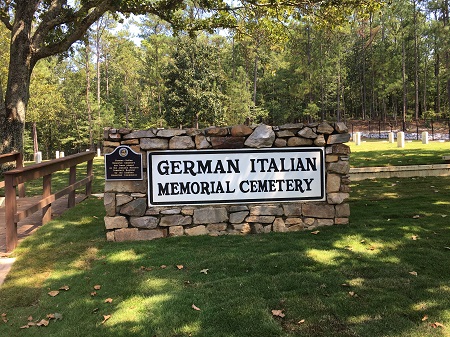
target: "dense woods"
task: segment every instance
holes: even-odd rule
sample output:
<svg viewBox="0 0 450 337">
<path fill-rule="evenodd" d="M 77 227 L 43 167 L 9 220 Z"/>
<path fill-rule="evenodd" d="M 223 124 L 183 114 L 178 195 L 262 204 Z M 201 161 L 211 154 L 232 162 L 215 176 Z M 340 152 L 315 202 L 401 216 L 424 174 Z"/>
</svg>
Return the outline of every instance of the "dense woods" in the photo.
<svg viewBox="0 0 450 337">
<path fill-rule="evenodd" d="M 182 28 L 174 32 L 173 26 L 155 15 L 137 16 L 134 23 L 138 28 L 138 36 L 133 36 L 127 26 L 118 25 L 116 18 L 109 14 L 103 15 L 67 53 L 40 59 L 32 72 L 26 123 L 24 148 L 28 154 L 33 153 L 33 136 L 37 136 L 40 151 L 50 158 L 57 149 L 69 153 L 100 146 L 104 126 L 136 128 L 165 127 L 201 127 L 263 122 L 274 125 L 301 121 L 362 119 L 407 121 L 428 118 L 445 118 L 450 116 L 450 37 L 448 0 L 396 0 L 369 14 L 356 11 L 348 12 L 345 20 L 330 21 L 312 20 L 309 15 L 286 16 L 284 21 L 271 19 L 257 7 L 240 16 L 230 29 L 193 32 Z M 6 89 L 8 74 L 9 33 L 5 27 L 0 28 L 0 75 L 1 93 Z"/>
</svg>

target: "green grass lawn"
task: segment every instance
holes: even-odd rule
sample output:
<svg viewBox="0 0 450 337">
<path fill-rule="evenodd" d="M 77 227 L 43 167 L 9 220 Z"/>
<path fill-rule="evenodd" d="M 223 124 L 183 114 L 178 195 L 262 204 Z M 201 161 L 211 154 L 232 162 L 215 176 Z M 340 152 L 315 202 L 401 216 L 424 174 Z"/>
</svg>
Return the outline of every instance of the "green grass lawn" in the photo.
<svg viewBox="0 0 450 337">
<path fill-rule="evenodd" d="M 396 143 L 388 143 L 387 141 L 373 140 L 369 140 L 356 146 L 354 142 L 347 143 L 351 148 L 351 159 L 350 161 L 351 167 L 363 167 L 386 166 L 418 165 L 439 164 L 444 163 L 441 156 L 450 155 L 450 142 L 445 142 L 431 141 L 427 144 L 423 144 L 419 141 L 406 142 L 404 148 L 398 148 Z"/>
<path fill-rule="evenodd" d="M 105 241 L 102 200 L 91 198 L 41 228 L 38 232 L 21 243 L 15 252 L 17 260 L 0 293 L 0 314 L 5 314 L 0 321 L 0 336 L 180 336 L 259 336 L 382 336 L 399 337 L 450 336 L 450 177 L 391 179 L 358 182 L 352 186 L 351 220 L 349 225 L 321 228 L 317 235 L 307 232 L 219 237 L 178 237 L 147 242 L 113 243 Z M 48 326 L 21 328 L 29 322 L 39 322 L 50 314 L 60 319 L 51 319 Z M 281 310 L 283 317 L 273 315 L 272 310 Z M 59 295 L 52 297 L 47 293 L 58 289 Z M 70 290 L 59 290 L 66 285 Z"/>
</svg>

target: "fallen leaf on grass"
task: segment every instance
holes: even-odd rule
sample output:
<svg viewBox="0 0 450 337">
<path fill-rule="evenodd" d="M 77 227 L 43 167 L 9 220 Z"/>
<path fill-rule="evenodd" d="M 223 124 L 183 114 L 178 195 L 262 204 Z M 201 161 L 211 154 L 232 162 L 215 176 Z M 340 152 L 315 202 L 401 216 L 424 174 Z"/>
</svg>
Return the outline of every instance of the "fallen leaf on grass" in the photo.
<svg viewBox="0 0 450 337">
<path fill-rule="evenodd" d="M 68 290 L 70 289 L 69 286 L 65 285 L 59 288 L 59 290 L 69 291 Z"/>
<path fill-rule="evenodd" d="M 54 290 L 56 291 L 50 291 L 48 294 L 49 296 L 54 297 L 58 295 L 59 293 L 59 291 Z"/>
<path fill-rule="evenodd" d="M 92 296 L 92 297 L 97 295 L 97 292 L 94 291 L 89 294 Z"/>
<path fill-rule="evenodd" d="M 298 320 L 297 324 L 301 324 L 305 323 L 305 319 L 303 319 L 299 321 Z"/>
<path fill-rule="evenodd" d="M 408 273 L 412 275 L 414 276 L 417 276 L 419 274 L 415 271 L 412 271 Z"/>
<path fill-rule="evenodd" d="M 420 320 L 424 321 L 428 320 L 428 315 L 426 315 Z"/>
<path fill-rule="evenodd" d="M 179 270 L 181 270 L 185 267 L 182 265 L 176 265 L 176 268 Z"/>
<path fill-rule="evenodd" d="M 167 268 L 167 266 L 165 265 L 161 265 L 160 268 L 163 269 Z"/>
<path fill-rule="evenodd" d="M 316 235 L 320 233 L 320 231 L 318 230 L 311 232 L 311 234 Z"/>
<path fill-rule="evenodd" d="M 202 310 L 199 308 L 194 304 L 193 303 L 191 307 L 193 307 L 191 308 L 197 311 L 198 311 Z"/>
<path fill-rule="evenodd" d="M 40 327 L 41 326 L 45 326 L 46 328 L 49 324 L 49 320 L 42 319 L 42 320 L 35 324 Z"/>
<path fill-rule="evenodd" d="M 199 272 L 201 273 L 208 274 L 209 269 L 203 269 Z"/>
<path fill-rule="evenodd" d="M 112 303 L 113 299 L 111 298 L 107 298 L 107 300 L 106 298 L 104 302 L 107 303 Z"/>
<path fill-rule="evenodd" d="M 285 317 L 285 313 L 284 315 L 283 310 L 273 310 L 271 311 L 273 316 L 284 318 Z"/>
<path fill-rule="evenodd" d="M 351 291 L 347 293 L 352 297 L 357 298 L 358 296 L 355 292 Z"/>
<path fill-rule="evenodd" d="M 100 323 L 103 324 L 112 317 L 110 316 L 112 315 L 103 315 L 103 319 L 104 318 L 102 322 Z"/>
<path fill-rule="evenodd" d="M 437 328 L 439 327 L 443 328 L 445 327 L 442 323 L 436 322 L 429 325 L 433 327 L 433 328 Z"/>
<path fill-rule="evenodd" d="M 361 240 L 360 242 L 361 244 L 365 244 L 366 242 L 366 240 Z"/>
<path fill-rule="evenodd" d="M 415 215 L 411 218 L 416 219 L 420 218 L 420 215 Z"/>
<path fill-rule="evenodd" d="M 141 265 L 140 270 L 147 271 L 152 271 L 152 268 L 143 266 L 142 267 Z"/>
<path fill-rule="evenodd" d="M 8 321 L 7 317 L 6 319 L 7 314 L 6 313 L 2 313 L 1 318 L 2 316 L 2 321 L 5 323 L 9 322 Z"/>
<path fill-rule="evenodd" d="M 100 290 L 101 289 L 101 285 L 94 285 L 94 287 L 92 287 L 96 290 Z"/>
<path fill-rule="evenodd" d="M 415 241 L 416 240 L 418 239 L 418 236 L 416 235 L 414 235 L 410 238 Z"/>
</svg>

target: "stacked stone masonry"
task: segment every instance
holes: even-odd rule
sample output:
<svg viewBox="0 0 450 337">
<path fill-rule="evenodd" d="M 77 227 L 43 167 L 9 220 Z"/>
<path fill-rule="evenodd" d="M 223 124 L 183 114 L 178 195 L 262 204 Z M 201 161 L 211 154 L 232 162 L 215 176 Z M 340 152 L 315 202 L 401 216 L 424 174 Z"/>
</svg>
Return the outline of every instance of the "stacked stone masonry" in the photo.
<svg viewBox="0 0 450 337">
<path fill-rule="evenodd" d="M 350 148 L 345 144 L 351 137 L 344 123 L 330 123 L 324 122 L 304 125 L 300 123 L 277 126 L 257 125 L 253 126 L 213 127 L 205 129 L 159 129 L 137 130 L 106 128 L 104 132 L 104 153 L 111 153 L 119 145 L 127 145 L 136 152 L 143 154 L 144 179 L 140 181 L 105 181 L 104 203 L 106 211 L 105 222 L 107 241 L 149 240 L 170 236 L 217 235 L 243 235 L 252 233 L 289 232 L 315 229 L 322 226 L 340 225 L 349 223 L 350 207 L 346 201 L 349 197 L 349 160 Z M 213 205 L 174 207 L 149 207 L 147 203 L 146 152 L 154 150 L 186 150 L 300 147 L 325 147 L 326 175 L 326 202 L 286 202 L 266 204 L 257 203 L 242 205 Z"/>
</svg>

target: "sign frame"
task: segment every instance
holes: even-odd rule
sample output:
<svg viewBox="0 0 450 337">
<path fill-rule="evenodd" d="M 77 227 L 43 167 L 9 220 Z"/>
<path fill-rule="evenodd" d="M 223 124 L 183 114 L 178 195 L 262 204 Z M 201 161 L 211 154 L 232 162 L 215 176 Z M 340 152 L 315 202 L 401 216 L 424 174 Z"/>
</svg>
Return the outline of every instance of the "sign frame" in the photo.
<svg viewBox="0 0 450 337">
<path fill-rule="evenodd" d="M 247 148 L 243 149 L 197 150 L 181 150 L 147 151 L 147 185 L 148 203 L 150 207 L 161 206 L 200 205 L 251 203 L 293 202 L 312 201 L 326 201 L 326 184 L 325 147 L 288 147 L 286 148 L 267 148 L 259 149 Z M 319 186 L 318 191 L 303 197 L 298 194 L 292 197 L 285 194 L 279 197 L 265 195 L 261 198 L 261 190 L 258 197 L 251 197 L 227 198 L 227 194 L 232 197 L 231 189 L 236 190 L 236 186 L 230 187 L 229 183 L 224 184 L 219 182 L 223 191 L 217 194 L 221 195 L 216 199 L 208 193 L 208 197 L 199 200 L 195 198 L 187 199 L 194 195 L 202 193 L 191 193 L 182 200 L 177 196 L 177 200 L 167 200 L 156 195 L 155 191 L 158 186 L 161 194 L 161 184 L 165 184 L 166 192 L 171 180 L 161 183 L 160 179 L 163 175 L 153 173 L 158 170 L 157 165 L 161 162 L 162 158 L 167 158 L 171 160 L 164 160 L 176 166 L 171 168 L 177 178 L 183 176 L 183 165 L 178 166 L 178 161 L 173 159 L 189 156 L 192 159 L 179 162 L 191 162 L 198 161 L 199 158 L 208 158 L 208 156 L 225 158 L 229 155 L 234 158 L 241 158 L 250 157 L 257 158 L 262 157 L 263 159 L 273 154 L 280 156 L 283 154 L 290 154 L 296 158 L 301 158 L 313 152 L 318 167 L 315 172 L 314 178 L 318 178 L 319 182 L 314 182 L 314 186 Z M 236 174 L 241 172 L 230 172 L 237 167 L 230 165 L 227 167 L 220 167 L 222 172 L 230 174 Z M 184 166 L 184 171 L 195 175 L 191 163 L 187 163 L 191 166 Z M 253 160 L 249 159 L 252 165 L 251 173 L 255 171 L 255 167 L 258 163 L 258 159 Z M 160 166 L 159 170 L 165 169 L 168 176 L 169 174 L 168 170 L 172 170 L 166 166 Z M 291 187 L 294 186 L 292 180 L 297 184 L 298 179 L 288 179 Z M 312 180 L 307 181 L 303 178 L 306 187 L 310 187 Z M 289 162 L 283 162 L 283 168 L 289 166 Z M 283 173 L 277 172 L 276 177 L 283 177 Z M 288 184 L 287 180 L 283 182 L 286 189 Z M 314 174 L 314 173 L 304 173 L 308 177 Z M 203 177 L 212 172 L 203 172 Z M 251 188 L 250 184 L 246 184 L 245 189 Z M 196 182 L 192 182 L 192 186 L 200 183 Z M 220 177 L 220 173 L 216 173 L 216 177 Z M 281 182 L 280 184 L 280 191 L 282 191 Z M 218 160 L 228 160 L 226 159 L 215 159 Z M 247 175 L 254 174 L 247 172 Z M 201 167 L 204 171 L 206 167 Z M 250 180 L 244 180 L 245 183 Z M 187 184 L 182 181 L 181 184 Z"/>
<path fill-rule="evenodd" d="M 105 154 L 104 158 L 105 168 L 105 181 L 126 181 L 130 180 L 134 181 L 143 180 L 144 175 L 143 172 L 143 166 L 142 153 L 137 153 L 130 147 L 126 145 L 120 145 L 111 153 Z M 116 157 L 122 157 L 125 161 L 129 158 L 131 153 L 131 157 L 137 157 L 133 159 L 128 159 L 134 161 L 135 165 L 138 165 L 138 170 L 133 177 L 119 176 L 117 177 L 111 176 L 112 172 L 108 171 L 110 166 L 113 165 L 112 160 L 117 160 Z"/>
</svg>

